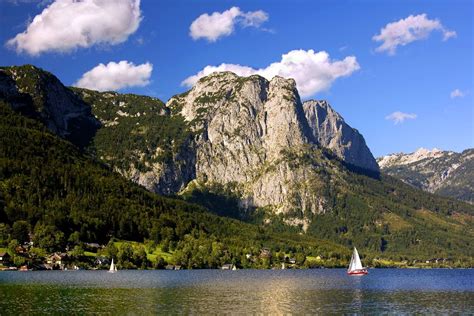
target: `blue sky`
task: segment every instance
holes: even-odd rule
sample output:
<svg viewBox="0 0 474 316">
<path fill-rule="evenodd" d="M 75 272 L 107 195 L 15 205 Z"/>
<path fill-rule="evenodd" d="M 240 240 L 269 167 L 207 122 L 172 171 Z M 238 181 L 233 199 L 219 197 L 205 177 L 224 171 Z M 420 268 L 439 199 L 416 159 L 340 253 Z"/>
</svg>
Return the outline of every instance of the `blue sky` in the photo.
<svg viewBox="0 0 474 316">
<path fill-rule="evenodd" d="M 421 147 L 460 151 L 474 146 L 473 21 L 474 5 L 472 1 L 249 1 L 181 1 L 121 0 L 139 5 L 138 18 L 116 9 L 103 12 L 116 12 L 118 24 L 110 31 L 89 35 L 89 43 L 74 46 L 74 41 L 54 42 L 54 34 L 60 27 L 38 31 L 40 35 L 32 34 L 21 43 L 6 45 L 8 41 L 26 30 L 31 20 L 52 4 L 52 1 L 14 0 L 0 0 L 1 39 L 0 55 L 1 65 L 34 64 L 55 74 L 65 85 L 73 85 L 87 72 L 102 63 L 126 61 L 136 66 L 148 63 L 141 68 L 147 75 L 138 86 L 125 87 L 118 91 L 156 96 L 165 101 L 171 96 L 189 89 L 181 83 L 189 77 L 198 74 L 205 66 L 217 66 L 223 63 L 250 67 L 272 73 L 268 65 L 282 62 L 282 55 L 297 51 L 304 56 L 326 52 L 330 68 L 327 73 L 317 74 L 318 70 L 295 74 L 301 87 L 314 78 L 326 78 L 323 85 L 309 86 L 303 99 L 327 99 L 352 127 L 356 128 L 362 133 L 375 156 L 396 152 L 411 152 Z M 240 8 L 233 22 L 233 32 L 210 39 L 206 29 L 194 39 L 190 33 L 190 25 L 203 14 L 222 13 L 234 7 Z M 394 26 L 404 29 L 402 25 L 421 22 L 415 19 L 421 19 L 425 26 L 413 41 L 409 40 L 394 48 L 394 52 L 376 50 L 385 42 L 372 39 L 388 24 L 405 20 Z M 339 73 L 334 63 L 347 61 L 347 57 L 354 57 L 358 67 L 344 63 L 344 74 Z M 71 23 L 64 30 L 83 27 L 65 13 L 58 15 Z M 388 118 L 394 112 L 405 113 L 392 116 L 402 118 L 398 123 Z M 220 27 L 211 21 L 201 27 Z M 93 77 L 83 81 L 90 83 L 97 79 Z M 126 28 L 120 19 L 126 19 Z"/>
</svg>

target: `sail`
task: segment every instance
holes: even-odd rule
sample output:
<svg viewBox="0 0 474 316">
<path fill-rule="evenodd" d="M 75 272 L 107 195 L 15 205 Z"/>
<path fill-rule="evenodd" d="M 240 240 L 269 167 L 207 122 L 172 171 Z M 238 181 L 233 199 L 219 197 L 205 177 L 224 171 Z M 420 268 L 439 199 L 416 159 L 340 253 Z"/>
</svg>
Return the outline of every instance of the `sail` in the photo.
<svg viewBox="0 0 474 316">
<path fill-rule="evenodd" d="M 113 272 L 117 271 L 114 263 L 113 258 L 110 266 L 109 272 Z"/>
<path fill-rule="evenodd" d="M 362 263 L 361 263 L 359 255 L 356 248 L 354 246 L 354 250 L 352 255 L 350 264 L 348 270 L 349 271 L 358 270 L 363 269 Z"/>
</svg>

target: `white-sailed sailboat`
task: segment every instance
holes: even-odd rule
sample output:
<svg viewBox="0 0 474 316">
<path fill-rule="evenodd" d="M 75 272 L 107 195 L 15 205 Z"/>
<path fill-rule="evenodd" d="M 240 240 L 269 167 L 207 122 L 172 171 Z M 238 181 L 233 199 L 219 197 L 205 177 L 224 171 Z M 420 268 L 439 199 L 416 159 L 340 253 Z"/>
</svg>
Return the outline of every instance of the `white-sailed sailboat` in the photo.
<svg viewBox="0 0 474 316">
<path fill-rule="evenodd" d="M 354 246 L 354 250 L 351 259 L 349 267 L 347 271 L 348 275 L 364 275 L 368 274 L 368 273 L 367 269 L 363 267 L 358 253 L 356 248 Z"/>
<path fill-rule="evenodd" d="M 115 264 L 114 263 L 113 259 L 112 259 L 110 267 L 108 272 L 110 273 L 114 273 L 117 272 L 117 268 Z"/>
</svg>

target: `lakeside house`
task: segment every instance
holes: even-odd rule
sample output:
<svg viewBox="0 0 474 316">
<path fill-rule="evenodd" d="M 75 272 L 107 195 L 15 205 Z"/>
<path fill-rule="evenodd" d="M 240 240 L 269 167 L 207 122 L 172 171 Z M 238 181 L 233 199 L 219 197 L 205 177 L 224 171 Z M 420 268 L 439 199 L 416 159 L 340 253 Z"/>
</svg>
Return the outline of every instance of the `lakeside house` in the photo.
<svg viewBox="0 0 474 316">
<path fill-rule="evenodd" d="M 110 265 L 110 259 L 106 257 L 100 256 L 96 258 L 94 262 L 95 265 L 98 266 L 106 265 Z"/>
<path fill-rule="evenodd" d="M 54 253 L 48 257 L 47 258 L 47 264 L 51 265 L 53 268 L 54 269 L 59 269 L 63 270 L 65 266 L 65 259 L 67 258 L 67 254 L 65 253 Z"/>
<path fill-rule="evenodd" d="M 0 252 L 0 264 L 2 265 L 6 265 L 10 263 L 10 256 L 7 252 L 3 251 L 4 252 Z"/>
</svg>

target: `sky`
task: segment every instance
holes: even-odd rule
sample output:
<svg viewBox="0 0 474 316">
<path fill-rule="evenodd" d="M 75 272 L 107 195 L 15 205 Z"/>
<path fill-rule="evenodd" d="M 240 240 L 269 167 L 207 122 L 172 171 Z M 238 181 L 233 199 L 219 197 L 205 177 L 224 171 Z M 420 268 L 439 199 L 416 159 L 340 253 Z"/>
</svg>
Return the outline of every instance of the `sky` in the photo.
<svg viewBox="0 0 474 316">
<path fill-rule="evenodd" d="M 53 73 L 65 84 L 100 90 L 110 90 L 154 96 L 166 102 L 171 96 L 188 90 L 197 79 L 214 71 L 229 70 L 241 75 L 259 74 L 269 79 L 275 75 L 295 78 L 302 100 L 325 99 L 343 116 L 347 123 L 363 134 L 375 157 L 398 152 L 412 152 L 421 147 L 458 151 L 474 147 L 474 74 L 473 29 L 474 2 L 466 0 L 428 1 L 351 1 L 255 0 L 251 1 L 201 0 L 85 0 L 81 1 L 65 0 L 0 0 L 0 66 L 33 64 Z"/>
</svg>

